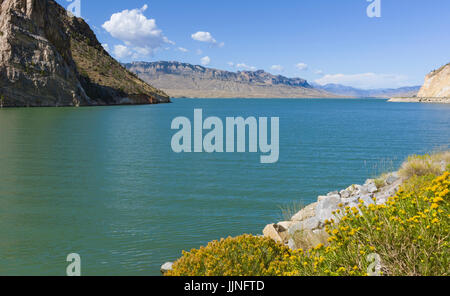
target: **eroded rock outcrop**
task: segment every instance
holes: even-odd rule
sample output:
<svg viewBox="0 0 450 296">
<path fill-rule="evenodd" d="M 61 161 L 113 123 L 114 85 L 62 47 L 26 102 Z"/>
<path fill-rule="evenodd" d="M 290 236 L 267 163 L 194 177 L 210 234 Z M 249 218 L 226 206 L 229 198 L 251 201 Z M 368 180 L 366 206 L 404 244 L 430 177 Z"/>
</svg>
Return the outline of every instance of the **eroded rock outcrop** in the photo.
<svg viewBox="0 0 450 296">
<path fill-rule="evenodd" d="M 104 50 L 92 31 L 83 19 L 69 15 L 65 9 L 52 0 L 0 0 L 0 103 L 3 107 L 18 106 L 70 106 L 120 104 L 141 104 L 169 102 L 169 98 L 165 93 L 150 86 L 125 69 Z"/>
<path fill-rule="evenodd" d="M 426 76 L 424 85 L 423 85 L 418 94 L 417 97 L 422 98 L 450 98 L 450 63 L 432 72 Z"/>
</svg>

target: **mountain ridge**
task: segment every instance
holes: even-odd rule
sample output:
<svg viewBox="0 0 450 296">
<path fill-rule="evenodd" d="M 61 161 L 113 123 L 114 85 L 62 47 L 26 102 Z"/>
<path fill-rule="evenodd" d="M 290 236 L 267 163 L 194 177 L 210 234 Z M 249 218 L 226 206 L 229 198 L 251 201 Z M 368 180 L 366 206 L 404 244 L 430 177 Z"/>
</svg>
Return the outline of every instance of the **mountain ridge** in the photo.
<svg viewBox="0 0 450 296">
<path fill-rule="evenodd" d="M 296 86 L 308 88 L 312 88 L 305 79 L 299 78 L 290 78 L 280 75 L 274 75 L 264 71 L 265 70 L 247 71 L 241 71 L 233 72 L 214 68 L 210 68 L 199 65 L 195 65 L 187 63 L 172 61 L 146 62 L 141 61 L 139 62 L 134 62 L 125 64 L 126 67 L 139 66 L 155 66 L 155 73 L 162 71 L 167 74 L 179 74 L 175 71 L 174 67 L 178 68 L 183 67 L 183 70 L 190 69 L 188 70 L 205 73 L 205 76 L 209 74 L 217 78 L 227 79 L 231 76 L 238 80 L 245 81 L 255 81 L 259 83 L 265 83 L 280 84 L 285 84 L 291 86 Z"/>
<path fill-rule="evenodd" d="M 284 76 L 271 74 L 263 70 L 251 71 L 242 71 L 234 72 L 174 61 L 160 61 L 156 62 L 135 62 L 122 64 L 129 70 L 145 81 L 163 90 L 173 97 L 225 98 L 333 98 L 337 95 L 313 88 L 305 79 L 299 78 L 288 78 Z"/>
</svg>

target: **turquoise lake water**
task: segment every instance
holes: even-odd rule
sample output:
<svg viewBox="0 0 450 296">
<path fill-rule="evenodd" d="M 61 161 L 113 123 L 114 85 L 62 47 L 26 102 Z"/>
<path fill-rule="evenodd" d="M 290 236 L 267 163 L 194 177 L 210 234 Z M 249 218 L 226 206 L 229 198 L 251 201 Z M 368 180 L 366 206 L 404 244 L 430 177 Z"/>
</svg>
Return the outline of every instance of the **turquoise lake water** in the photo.
<svg viewBox="0 0 450 296">
<path fill-rule="evenodd" d="M 369 99 L 351 100 L 223 100 L 179 99 L 167 105 L 79 108 L 0 109 L 0 275 L 65 275 L 67 254 L 75 252 L 81 255 L 83 275 L 159 275 L 160 264 L 178 258 L 182 251 L 206 244 L 210 240 L 247 233 L 260 234 L 265 225 L 282 219 L 280 208 L 296 202 L 311 203 L 319 195 L 360 182 L 382 171 L 396 168 L 407 155 L 450 146 L 450 105 L 388 103 L 384 100 Z M 174 154 L 169 143 L 174 132 L 170 129 L 171 121 L 178 116 L 193 117 L 193 108 L 203 108 L 204 117 L 217 116 L 223 119 L 227 116 L 276 116 L 280 118 L 280 158 L 277 164 L 259 164 L 260 153 L 206 154 Z"/>
</svg>

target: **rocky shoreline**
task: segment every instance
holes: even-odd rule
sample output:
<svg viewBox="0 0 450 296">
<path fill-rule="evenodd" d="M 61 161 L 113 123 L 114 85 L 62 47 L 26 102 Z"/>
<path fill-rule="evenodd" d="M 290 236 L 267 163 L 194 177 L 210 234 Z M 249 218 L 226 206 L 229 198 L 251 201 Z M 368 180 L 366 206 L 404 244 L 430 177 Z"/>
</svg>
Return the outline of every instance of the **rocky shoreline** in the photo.
<svg viewBox="0 0 450 296">
<path fill-rule="evenodd" d="M 340 191 L 335 191 L 322 196 L 318 196 L 317 201 L 307 206 L 294 215 L 290 220 L 267 225 L 263 231 L 263 235 L 288 246 L 293 250 L 301 248 L 305 246 L 310 247 L 314 246 L 326 239 L 327 235 L 325 229 L 325 225 L 332 219 L 337 223 L 340 217 L 339 212 L 342 207 L 357 208 L 359 204 L 363 203 L 367 206 L 371 204 L 385 204 L 390 196 L 392 196 L 398 191 L 403 180 L 396 172 L 385 175 L 378 180 L 368 179 L 364 185 L 352 185 L 347 188 Z"/>
<path fill-rule="evenodd" d="M 325 240 L 328 236 L 325 230 L 326 223 L 332 219 L 337 222 L 340 217 L 337 212 L 343 207 L 357 208 L 360 203 L 367 205 L 374 204 L 385 204 L 389 197 L 393 196 L 399 189 L 404 180 L 399 176 L 398 172 L 393 172 L 382 176 L 378 179 L 369 179 L 362 185 L 352 185 L 345 189 L 338 191 L 331 192 L 326 195 L 318 196 L 317 202 L 308 205 L 295 214 L 289 221 L 283 221 L 267 225 L 263 231 L 263 236 L 268 237 L 278 242 L 286 245 L 293 250 L 306 247 L 313 247 Z M 173 262 L 167 262 L 161 266 L 161 273 L 164 274 L 172 269 Z"/>
<path fill-rule="evenodd" d="M 428 97 L 393 97 L 388 100 L 388 102 L 412 103 L 427 103 L 446 104 L 450 104 L 450 97 L 440 97 L 436 98 Z"/>
</svg>

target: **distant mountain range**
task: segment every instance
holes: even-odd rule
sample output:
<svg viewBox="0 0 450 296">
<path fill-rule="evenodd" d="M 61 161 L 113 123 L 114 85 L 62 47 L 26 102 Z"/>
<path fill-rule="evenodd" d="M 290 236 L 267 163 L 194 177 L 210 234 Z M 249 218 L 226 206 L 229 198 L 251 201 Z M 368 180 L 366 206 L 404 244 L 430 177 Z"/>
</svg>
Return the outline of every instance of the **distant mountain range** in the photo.
<svg viewBox="0 0 450 296">
<path fill-rule="evenodd" d="M 396 89 L 382 89 L 366 90 L 335 84 L 322 85 L 308 83 L 305 79 L 297 78 L 288 78 L 284 76 L 271 74 L 262 70 L 233 72 L 209 68 L 185 63 L 160 61 L 161 62 L 136 62 L 124 64 L 126 68 L 151 85 L 161 89 L 172 97 L 221 98 L 331 98 L 354 97 L 375 97 L 386 98 L 396 96 L 415 96 L 421 86 L 407 87 Z"/>
<path fill-rule="evenodd" d="M 376 97 L 380 98 L 401 97 L 411 97 L 416 96 L 421 87 L 421 86 L 402 87 L 395 89 L 388 88 L 384 89 L 370 89 L 368 90 L 355 88 L 338 84 L 333 84 L 321 85 L 313 83 L 312 86 L 316 87 L 315 88 L 339 95 L 351 97 Z"/>
<path fill-rule="evenodd" d="M 198 65 L 176 62 L 135 62 L 124 65 L 127 69 L 136 74 L 143 80 L 152 85 L 163 90 L 172 97 L 211 98 L 327 98 L 336 97 L 336 95 L 313 87 L 305 80 L 300 78 L 289 78 L 279 75 L 273 75 L 262 70 L 256 71 L 245 71 L 233 72 L 203 67 Z"/>
</svg>

